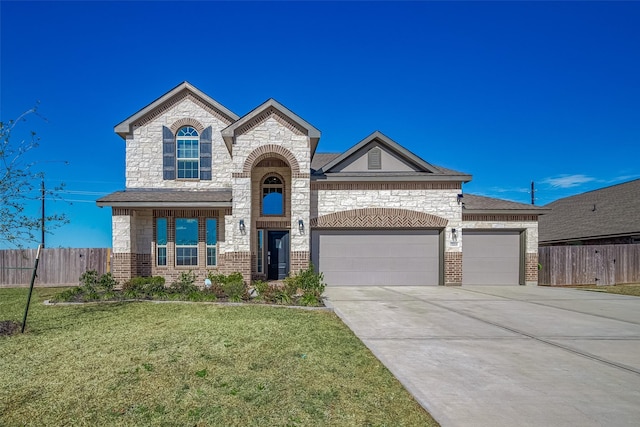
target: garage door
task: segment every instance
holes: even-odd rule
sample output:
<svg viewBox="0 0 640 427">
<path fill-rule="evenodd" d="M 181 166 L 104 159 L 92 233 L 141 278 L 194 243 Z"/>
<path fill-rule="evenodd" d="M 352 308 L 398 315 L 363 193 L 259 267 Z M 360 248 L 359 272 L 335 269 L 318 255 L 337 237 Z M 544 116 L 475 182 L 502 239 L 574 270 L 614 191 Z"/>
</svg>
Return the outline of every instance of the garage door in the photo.
<svg viewBox="0 0 640 427">
<path fill-rule="evenodd" d="M 520 281 L 521 250 L 520 245 L 520 231 L 481 231 L 463 230 L 463 285 L 518 285 Z"/>
<path fill-rule="evenodd" d="M 325 281 L 329 286 L 350 285 L 439 285 L 439 232 L 435 230 L 317 230 L 312 233 L 312 261 L 319 271 L 323 272 Z"/>
</svg>

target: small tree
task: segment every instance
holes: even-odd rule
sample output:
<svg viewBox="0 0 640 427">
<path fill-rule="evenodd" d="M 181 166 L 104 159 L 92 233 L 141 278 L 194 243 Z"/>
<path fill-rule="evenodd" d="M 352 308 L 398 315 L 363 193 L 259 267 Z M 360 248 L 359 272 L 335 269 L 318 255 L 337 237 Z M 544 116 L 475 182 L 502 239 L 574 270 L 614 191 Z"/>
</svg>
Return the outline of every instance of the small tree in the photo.
<svg viewBox="0 0 640 427">
<path fill-rule="evenodd" d="M 65 215 L 58 214 L 48 215 L 43 218 L 36 213 L 32 214 L 27 211 L 27 205 L 34 200 L 45 197 L 56 198 L 62 186 L 46 190 L 42 193 L 38 193 L 38 185 L 44 182 L 44 173 L 35 169 L 38 162 L 28 160 L 28 154 L 33 150 L 38 147 L 40 138 L 32 130 L 28 139 L 15 142 L 11 139 L 11 134 L 17 124 L 26 120 L 27 115 L 37 114 L 37 105 L 19 116 L 16 120 L 0 121 L 0 240 L 12 246 L 21 247 L 26 243 L 39 241 L 37 237 L 37 231 L 41 229 L 43 219 L 47 225 L 46 229 L 50 230 L 67 222 Z"/>
</svg>

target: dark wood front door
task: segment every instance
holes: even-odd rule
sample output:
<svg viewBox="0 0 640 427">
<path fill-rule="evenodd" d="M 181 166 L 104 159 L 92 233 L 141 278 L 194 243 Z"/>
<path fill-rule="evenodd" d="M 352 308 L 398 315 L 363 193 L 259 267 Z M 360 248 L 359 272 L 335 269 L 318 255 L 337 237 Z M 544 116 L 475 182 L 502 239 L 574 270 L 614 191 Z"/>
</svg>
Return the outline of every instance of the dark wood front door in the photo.
<svg viewBox="0 0 640 427">
<path fill-rule="evenodd" d="M 285 278 L 289 271 L 289 231 L 267 231 L 267 250 L 268 276 L 268 280 L 281 280 Z"/>
</svg>

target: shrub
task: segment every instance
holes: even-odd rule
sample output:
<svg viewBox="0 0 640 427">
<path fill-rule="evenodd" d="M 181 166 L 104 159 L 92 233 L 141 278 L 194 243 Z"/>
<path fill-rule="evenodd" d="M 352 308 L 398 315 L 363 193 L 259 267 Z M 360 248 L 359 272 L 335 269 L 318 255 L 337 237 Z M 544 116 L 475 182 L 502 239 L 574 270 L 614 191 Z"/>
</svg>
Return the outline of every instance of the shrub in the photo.
<svg viewBox="0 0 640 427">
<path fill-rule="evenodd" d="M 97 270 L 88 270 L 81 275 L 79 279 L 80 286 L 88 288 L 93 288 L 97 287 L 99 283 L 99 278 Z"/>
<path fill-rule="evenodd" d="M 268 282 L 261 280 L 257 280 L 252 283 L 252 285 L 254 290 L 256 291 L 258 299 L 266 301 L 270 301 L 271 300 L 270 295 L 270 286 Z"/>
<path fill-rule="evenodd" d="M 58 293 L 51 298 L 51 301 L 56 302 L 71 302 L 78 301 L 78 295 L 81 295 L 83 293 L 83 289 L 80 287 L 73 287 L 75 288 L 68 289 Z"/>
<path fill-rule="evenodd" d="M 314 272 L 314 267 L 311 263 L 306 270 L 300 270 L 298 274 L 285 278 L 285 286 L 292 295 L 299 291 L 301 292 L 301 297 L 300 302 L 304 305 L 319 305 L 321 300 L 321 296 L 324 291 L 326 285 L 323 281 L 323 274 Z"/>
<path fill-rule="evenodd" d="M 222 284 L 222 288 L 228 297 L 230 301 L 238 302 L 243 299 L 247 299 L 247 290 L 241 273 L 237 272 L 236 273 L 232 273 L 225 278 Z"/>
<path fill-rule="evenodd" d="M 199 291 L 195 283 L 196 278 L 194 273 L 190 271 L 180 273 L 178 280 L 173 282 L 170 287 L 171 292 L 182 294 L 186 296 L 193 292 Z"/>
<path fill-rule="evenodd" d="M 118 283 L 117 282 L 113 277 L 111 273 L 110 272 L 105 274 L 104 274 L 100 277 L 98 281 L 99 287 L 103 290 L 108 293 L 111 292 Z"/>
<path fill-rule="evenodd" d="M 247 288 L 241 273 L 235 272 L 228 275 L 220 274 L 221 273 L 208 272 L 207 278 L 212 282 L 211 288 L 207 291 L 219 298 L 227 297 L 231 301 L 238 302 L 244 299 L 248 299 Z"/>
<path fill-rule="evenodd" d="M 123 294 L 126 298 L 130 299 L 150 297 L 156 297 L 163 298 L 166 294 L 165 279 L 161 276 L 153 276 L 151 277 L 134 277 L 123 284 L 122 288 Z"/>
<path fill-rule="evenodd" d="M 291 296 L 287 293 L 285 288 L 282 286 L 274 284 L 271 284 L 265 281 L 259 280 L 253 282 L 253 287 L 258 294 L 257 299 L 261 301 L 272 303 L 287 303 L 291 301 Z"/>
</svg>

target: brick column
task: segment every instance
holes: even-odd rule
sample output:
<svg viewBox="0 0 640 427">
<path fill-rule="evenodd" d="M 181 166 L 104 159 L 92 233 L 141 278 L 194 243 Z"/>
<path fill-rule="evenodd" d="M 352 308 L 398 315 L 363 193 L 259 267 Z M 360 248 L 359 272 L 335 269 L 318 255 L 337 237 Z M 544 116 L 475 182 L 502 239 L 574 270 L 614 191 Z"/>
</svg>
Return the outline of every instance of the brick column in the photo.
<svg viewBox="0 0 640 427">
<path fill-rule="evenodd" d="M 525 264 L 525 281 L 527 285 L 538 285 L 538 253 L 526 253 Z"/>
<path fill-rule="evenodd" d="M 462 252 L 444 252 L 444 282 L 445 286 L 460 286 L 462 283 Z"/>
</svg>

